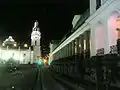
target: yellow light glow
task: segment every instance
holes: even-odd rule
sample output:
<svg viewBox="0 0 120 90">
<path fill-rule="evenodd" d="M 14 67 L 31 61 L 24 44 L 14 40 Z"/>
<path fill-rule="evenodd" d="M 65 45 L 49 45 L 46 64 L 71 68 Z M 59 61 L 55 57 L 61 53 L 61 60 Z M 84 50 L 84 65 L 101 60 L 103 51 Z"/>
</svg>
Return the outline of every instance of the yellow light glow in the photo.
<svg viewBox="0 0 120 90">
<path fill-rule="evenodd" d="M 15 47 L 18 45 L 14 44 L 14 48 Z"/>
<path fill-rule="evenodd" d="M 24 44 L 24 47 L 28 47 L 28 45 L 26 44 Z"/>
<path fill-rule="evenodd" d="M 48 61 L 44 59 L 43 62 L 44 63 L 46 63 Z"/>
</svg>

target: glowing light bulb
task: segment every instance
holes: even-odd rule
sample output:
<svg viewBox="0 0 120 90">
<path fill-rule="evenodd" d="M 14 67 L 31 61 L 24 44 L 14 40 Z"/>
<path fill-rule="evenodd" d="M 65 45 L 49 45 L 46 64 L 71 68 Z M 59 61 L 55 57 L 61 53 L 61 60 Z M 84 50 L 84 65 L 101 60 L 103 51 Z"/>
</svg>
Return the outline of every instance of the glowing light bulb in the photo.
<svg viewBox="0 0 120 90">
<path fill-rule="evenodd" d="M 24 47 L 28 47 L 28 45 L 26 44 L 24 44 Z"/>
<path fill-rule="evenodd" d="M 18 45 L 14 44 L 14 48 L 15 47 Z"/>
</svg>

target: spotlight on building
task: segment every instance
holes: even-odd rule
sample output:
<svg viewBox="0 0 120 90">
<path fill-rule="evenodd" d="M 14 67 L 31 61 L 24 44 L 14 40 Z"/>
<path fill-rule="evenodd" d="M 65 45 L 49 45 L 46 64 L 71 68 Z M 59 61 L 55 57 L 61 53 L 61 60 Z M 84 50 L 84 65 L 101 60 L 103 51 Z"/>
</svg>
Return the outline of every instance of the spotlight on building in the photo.
<svg viewBox="0 0 120 90">
<path fill-rule="evenodd" d="M 15 47 L 18 45 L 14 44 L 14 48 Z"/>
<path fill-rule="evenodd" d="M 26 44 L 24 44 L 24 47 L 27 48 L 29 46 Z"/>
</svg>

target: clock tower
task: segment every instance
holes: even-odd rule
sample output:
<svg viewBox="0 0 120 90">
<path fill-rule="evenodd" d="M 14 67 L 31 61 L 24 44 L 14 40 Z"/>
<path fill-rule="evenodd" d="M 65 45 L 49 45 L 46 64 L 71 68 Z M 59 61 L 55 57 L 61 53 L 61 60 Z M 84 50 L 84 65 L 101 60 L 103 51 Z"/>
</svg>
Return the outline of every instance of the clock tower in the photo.
<svg viewBox="0 0 120 90">
<path fill-rule="evenodd" d="M 38 24 L 39 26 L 38 21 L 35 21 L 34 26 L 32 30 L 31 37 L 31 46 L 33 46 L 33 63 L 34 63 L 38 60 L 40 59 L 41 54 L 41 50 L 40 41 L 41 37 L 40 28 L 39 29 Z"/>
</svg>

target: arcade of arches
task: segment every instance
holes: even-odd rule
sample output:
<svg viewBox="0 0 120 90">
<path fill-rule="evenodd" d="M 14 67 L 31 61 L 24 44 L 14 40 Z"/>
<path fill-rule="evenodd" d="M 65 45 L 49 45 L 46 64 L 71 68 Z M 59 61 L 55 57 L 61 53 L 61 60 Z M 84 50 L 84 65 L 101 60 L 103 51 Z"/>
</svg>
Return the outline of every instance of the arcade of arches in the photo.
<svg viewBox="0 0 120 90">
<path fill-rule="evenodd" d="M 113 52 L 113 53 L 117 53 L 117 49 L 116 44 L 117 46 L 117 40 L 119 40 L 120 38 L 120 13 L 116 12 L 118 11 L 113 11 L 108 18 L 107 23 L 108 37 L 108 41 L 110 49 L 110 53 Z M 95 25 L 95 49 L 96 47 L 97 54 L 104 54 L 104 45 L 106 41 L 105 42 L 104 29 L 105 31 L 104 26 L 100 21 Z"/>
<path fill-rule="evenodd" d="M 116 11 L 113 11 L 110 15 L 108 19 L 108 23 L 107 21 L 108 27 L 108 32 L 109 46 L 111 51 L 113 52 L 117 52 L 117 46 L 116 48 L 117 42 L 118 39 L 119 41 L 120 37 L 120 13 Z"/>
<path fill-rule="evenodd" d="M 85 54 L 83 56 L 87 58 L 88 57 L 90 56 L 90 30 L 86 31 L 78 37 L 69 43 L 57 52 L 54 54 L 53 55 L 53 60 L 57 60 L 61 58 L 64 58 L 76 55 Z"/>
<path fill-rule="evenodd" d="M 90 41 L 91 43 L 90 36 L 90 30 L 88 30 L 86 31 L 78 37 L 65 46 L 57 52 L 54 54 L 53 55 L 53 60 L 54 60 L 67 57 L 82 53 L 84 53 L 84 54 L 89 52 L 90 55 L 91 44 Z M 108 34 L 107 33 L 109 48 L 110 48 L 109 53 L 113 52 L 112 53 L 118 52 L 117 51 L 117 46 L 116 48 L 117 42 L 117 40 L 120 39 L 120 13 L 116 12 L 118 11 L 113 11 L 108 18 L 107 22 L 107 26 Z M 104 24 L 102 22 L 98 21 L 97 25 L 96 23 L 94 30 L 95 28 L 95 47 L 94 47 L 97 52 L 96 54 L 98 55 L 99 53 L 99 55 L 104 54 L 105 42 L 106 42 L 105 39 L 106 41 L 105 37 L 106 39 L 104 32 L 107 29 L 104 29 Z M 90 56 L 89 54 L 88 56 Z"/>
</svg>

